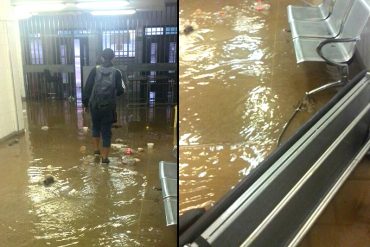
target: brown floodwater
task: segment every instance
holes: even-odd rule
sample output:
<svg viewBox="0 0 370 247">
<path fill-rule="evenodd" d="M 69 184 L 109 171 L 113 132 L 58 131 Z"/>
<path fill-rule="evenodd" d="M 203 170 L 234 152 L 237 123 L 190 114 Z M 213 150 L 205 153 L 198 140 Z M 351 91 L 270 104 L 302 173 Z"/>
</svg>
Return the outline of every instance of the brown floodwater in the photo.
<svg viewBox="0 0 370 247">
<path fill-rule="evenodd" d="M 284 31 L 288 26 L 286 19 L 286 1 L 262 1 L 267 6 L 263 11 L 256 10 L 256 1 L 238 1 L 234 0 L 224 1 L 185 1 L 180 1 L 180 114 L 179 118 L 180 136 L 180 213 L 193 208 L 202 207 L 209 207 L 261 162 L 277 145 L 277 140 L 284 126 L 304 92 L 332 79 L 332 69 L 321 64 L 296 64 L 290 33 Z M 323 93 L 307 110 L 298 114 L 283 137 L 283 141 L 290 135 L 330 97 L 330 93 Z M 187 35 L 181 31 L 190 26 L 195 30 Z"/>
<path fill-rule="evenodd" d="M 303 5 L 302 1 L 279 0 L 261 1 L 266 6 L 261 10 L 256 10 L 256 1 L 216 0 L 195 1 L 187 0 L 180 0 L 180 32 L 192 26 L 193 32 L 180 34 L 180 76 L 179 141 L 180 167 L 179 208 L 180 214 L 187 210 L 200 207 L 209 208 L 244 177 L 276 148 L 279 135 L 305 92 L 338 78 L 338 74 L 332 67 L 317 63 L 304 63 L 297 65 L 290 33 L 286 31 L 288 27 L 286 9 L 288 4 Z M 370 182 L 369 158 L 365 158 L 303 240 L 300 246 L 304 247 L 319 246 L 368 247 L 370 242 Z M 314 113 L 334 95 L 335 89 L 318 94 L 304 111 L 298 113 L 289 126 L 282 139 L 283 142 L 297 130 Z M 350 69 L 351 74 L 355 74 L 359 67 L 356 61 Z"/>
<path fill-rule="evenodd" d="M 113 129 L 113 143 L 118 139 L 133 149 L 143 147 L 145 151 L 132 155 L 140 160 L 131 166 L 121 162 L 122 150 L 111 149 L 111 162 L 107 167 L 95 162 L 91 143 L 90 116 L 82 111 L 80 103 L 65 101 L 44 100 L 37 102 L 28 102 L 24 104 L 24 114 L 26 118 L 26 134 L 11 139 L 0 144 L 1 163 L 0 196 L 0 245 L 12 247 L 29 246 L 177 246 L 177 228 L 166 226 L 161 190 L 156 189 L 160 186 L 157 163 L 161 160 L 176 161 L 172 152 L 174 135 L 173 130 L 173 107 L 139 107 L 119 108 L 119 128 Z M 46 188 L 41 182 L 48 173 L 57 181 Z M 146 147 L 146 142 L 154 142 L 154 149 L 150 152 Z M 88 131 L 82 130 L 85 126 L 89 127 Z"/>
</svg>

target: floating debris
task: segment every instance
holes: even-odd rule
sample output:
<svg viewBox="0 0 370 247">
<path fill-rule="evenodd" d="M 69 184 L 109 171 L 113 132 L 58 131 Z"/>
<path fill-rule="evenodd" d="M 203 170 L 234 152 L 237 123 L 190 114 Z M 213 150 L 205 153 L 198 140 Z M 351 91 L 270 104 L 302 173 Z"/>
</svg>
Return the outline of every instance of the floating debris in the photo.
<svg viewBox="0 0 370 247">
<path fill-rule="evenodd" d="M 80 148 L 80 152 L 83 154 L 85 154 L 87 149 L 86 146 L 81 146 Z"/>
<path fill-rule="evenodd" d="M 189 25 L 188 25 L 184 28 L 183 33 L 186 35 L 188 35 L 194 31 L 194 30 L 193 26 Z"/>
<path fill-rule="evenodd" d="M 147 143 L 147 145 L 148 149 L 152 149 L 154 147 L 154 143 Z"/>
<path fill-rule="evenodd" d="M 53 176 L 49 174 L 47 175 L 46 175 L 43 181 L 43 183 L 45 186 L 49 186 L 55 182 L 55 180 Z"/>
<path fill-rule="evenodd" d="M 134 158 L 135 162 L 139 162 L 142 161 L 138 158 Z"/>
<path fill-rule="evenodd" d="M 119 150 L 124 148 L 128 146 L 127 145 L 114 143 L 112 145 L 111 143 L 111 148 Z"/>
<path fill-rule="evenodd" d="M 162 188 L 153 186 L 152 189 L 158 191 L 162 191 Z"/>
<path fill-rule="evenodd" d="M 134 153 L 133 149 L 129 148 L 125 148 L 124 147 L 123 152 L 125 155 L 130 155 Z"/>
<path fill-rule="evenodd" d="M 42 125 L 41 130 L 47 131 L 49 128 L 48 126 L 43 126 Z"/>
<path fill-rule="evenodd" d="M 18 139 L 15 139 L 11 141 L 8 143 L 8 146 L 11 146 L 20 142 L 19 141 Z"/>
<path fill-rule="evenodd" d="M 145 149 L 140 147 L 136 149 L 139 151 L 137 152 L 143 152 L 144 150 Z"/>
<path fill-rule="evenodd" d="M 123 143 L 124 142 L 123 139 L 118 138 L 114 140 L 116 141 L 114 142 L 119 143 Z"/>
<path fill-rule="evenodd" d="M 257 0 L 257 2 L 255 2 L 254 6 L 257 11 L 265 10 L 269 10 L 271 6 L 271 5 L 266 3 L 262 3 L 262 0 Z"/>
<path fill-rule="evenodd" d="M 84 132 L 88 132 L 89 128 L 85 126 L 82 128 Z"/>
</svg>

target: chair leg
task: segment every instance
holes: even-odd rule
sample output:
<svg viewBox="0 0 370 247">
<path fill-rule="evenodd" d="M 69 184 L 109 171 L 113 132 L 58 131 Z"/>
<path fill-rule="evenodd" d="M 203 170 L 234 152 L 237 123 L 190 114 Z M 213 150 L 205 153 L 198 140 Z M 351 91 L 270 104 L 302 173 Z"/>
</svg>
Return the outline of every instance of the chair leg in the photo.
<svg viewBox="0 0 370 247">
<path fill-rule="evenodd" d="M 325 90 L 330 88 L 337 87 L 345 85 L 348 81 L 348 77 L 349 73 L 348 66 L 349 65 L 345 64 L 341 66 L 338 66 L 338 69 L 340 73 L 341 77 L 341 79 L 337 81 L 328 83 L 324 85 L 309 91 L 305 93 L 308 97 Z"/>
<path fill-rule="evenodd" d="M 340 80 L 337 81 L 328 83 L 324 85 L 309 91 L 305 93 L 307 97 L 308 96 L 311 96 L 315 94 L 330 88 L 341 86 L 342 86 L 346 83 L 344 81 Z"/>
</svg>

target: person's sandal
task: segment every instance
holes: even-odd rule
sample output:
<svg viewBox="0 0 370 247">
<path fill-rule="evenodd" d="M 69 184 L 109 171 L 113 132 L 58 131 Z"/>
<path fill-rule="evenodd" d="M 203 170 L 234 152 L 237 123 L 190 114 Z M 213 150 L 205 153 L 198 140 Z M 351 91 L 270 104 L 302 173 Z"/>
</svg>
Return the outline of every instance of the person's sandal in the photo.
<svg viewBox="0 0 370 247">
<path fill-rule="evenodd" d="M 104 164 L 109 164 L 110 160 L 107 158 L 102 158 L 102 159 L 101 163 Z"/>
</svg>

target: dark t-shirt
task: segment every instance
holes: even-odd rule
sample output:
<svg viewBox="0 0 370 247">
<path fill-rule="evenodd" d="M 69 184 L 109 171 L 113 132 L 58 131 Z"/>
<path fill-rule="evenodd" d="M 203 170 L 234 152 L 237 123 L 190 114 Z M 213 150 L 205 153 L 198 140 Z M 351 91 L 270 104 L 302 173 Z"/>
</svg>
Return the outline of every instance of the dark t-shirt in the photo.
<svg viewBox="0 0 370 247">
<path fill-rule="evenodd" d="M 89 101 L 91 96 L 95 81 L 96 72 L 96 68 L 97 67 L 93 68 L 89 75 L 85 85 L 83 89 L 83 95 L 82 100 L 83 106 L 87 108 L 89 104 Z M 120 71 L 116 69 L 116 76 L 115 74 L 116 84 L 116 95 L 119 96 L 123 94 L 124 93 L 124 89 L 122 85 L 123 81 L 122 75 Z M 111 63 L 106 63 L 101 66 L 107 67 L 111 67 L 114 65 Z"/>
</svg>

